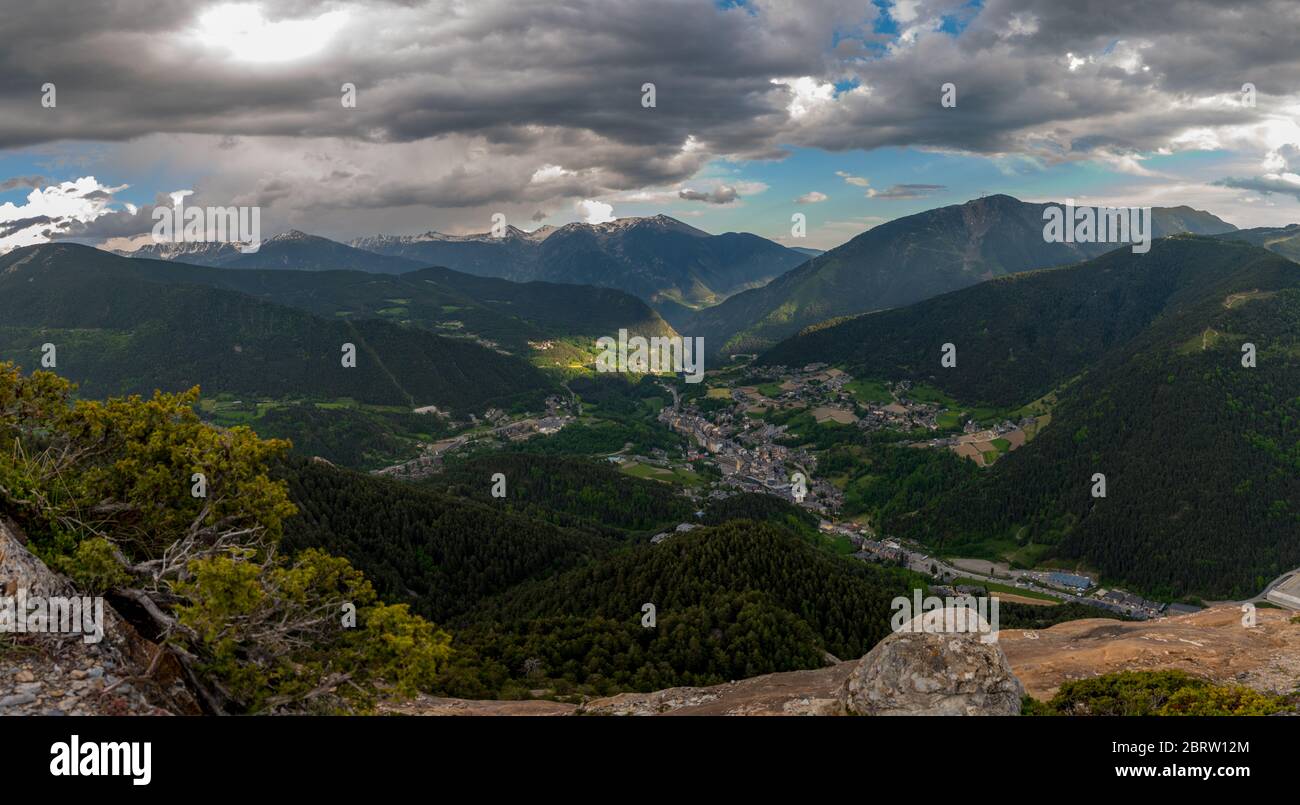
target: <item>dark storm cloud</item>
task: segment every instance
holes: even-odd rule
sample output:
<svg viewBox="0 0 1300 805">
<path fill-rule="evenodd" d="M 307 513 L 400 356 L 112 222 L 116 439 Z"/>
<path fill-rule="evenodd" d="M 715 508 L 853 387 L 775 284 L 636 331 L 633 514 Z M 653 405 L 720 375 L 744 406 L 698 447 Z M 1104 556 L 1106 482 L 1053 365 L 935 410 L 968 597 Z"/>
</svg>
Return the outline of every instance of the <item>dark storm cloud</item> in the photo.
<svg viewBox="0 0 1300 805">
<path fill-rule="evenodd" d="M 53 223 L 54 219 L 49 216 L 42 215 L 29 218 L 13 220 L 0 225 L 0 239 L 34 226 Z"/>
<path fill-rule="evenodd" d="M 1281 179 L 1260 176 L 1262 177 L 1238 178 L 1230 177 L 1219 180 L 1213 183 L 1218 186 L 1228 187 L 1256 192 L 1267 195 L 1277 193 L 1291 196 L 1300 201 L 1300 183 L 1290 182 Z"/>
<path fill-rule="evenodd" d="M 191 3 L 149 1 L 98 6 L 92 13 L 79 3 L 35 3 L 22 14 L 0 17 L 0 149 L 65 139 L 124 140 L 156 132 L 217 134 L 227 148 L 234 138 L 259 135 L 334 136 L 381 142 L 410 141 L 453 134 L 481 137 L 505 154 L 528 148 L 540 128 L 595 133 L 603 142 L 600 167 L 614 172 L 614 189 L 686 178 L 694 166 L 667 164 L 692 134 L 713 153 L 776 154 L 766 134 L 783 122 L 782 91 L 769 83 L 772 75 L 822 73 L 830 21 L 818 22 L 817 15 L 791 13 L 758 18 L 742 10 L 727 12 L 690 0 L 631 3 L 585 0 L 563 3 L 476 2 L 472 4 L 264 3 L 268 19 L 346 11 L 348 23 L 322 52 L 288 64 L 235 63 L 189 36 L 203 9 Z M 57 85 L 57 108 L 43 110 L 39 88 L 47 81 Z M 339 89 L 345 81 L 357 85 L 357 108 L 343 109 Z M 656 84 L 656 107 L 643 109 L 641 86 Z"/>
<path fill-rule="evenodd" d="M 1118 159 L 1153 151 L 1190 129 L 1241 126 L 1266 118 L 1300 87 L 1300 56 L 1294 0 L 1224 3 L 1219 0 L 1157 0 L 1141 3 L 1070 3 L 1057 0 L 988 0 L 980 10 L 961 0 L 908 4 L 890 11 L 901 34 L 897 39 L 872 32 L 876 6 L 865 2 L 760 0 L 724 11 L 703 0 L 620 2 L 613 0 L 477 0 L 471 3 L 273 0 L 260 4 L 269 21 L 309 19 L 345 13 L 341 30 L 316 53 L 283 63 L 240 62 L 192 35 L 208 5 L 185 0 L 135 0 L 90 6 L 79 0 L 47 0 L 0 19 L 0 149 L 70 140 L 123 141 L 157 133 L 214 135 L 212 150 L 236 154 L 245 138 L 333 138 L 382 144 L 458 138 L 484 145 L 474 170 L 454 169 L 436 181 L 415 180 L 397 167 L 382 176 L 343 170 L 327 183 L 273 177 L 248 190 L 248 203 L 310 207 L 473 206 L 508 200 L 529 204 L 686 182 L 710 157 L 780 158 L 788 145 L 840 150 L 919 146 L 995 155 L 1018 154 L 1049 161 L 1103 156 Z M 1246 81 L 1258 87 L 1257 106 L 1201 102 L 1214 95 L 1234 98 Z M 539 163 L 561 165 L 567 172 L 541 184 L 529 181 Z M 357 85 L 357 108 L 343 108 L 339 89 L 346 82 Z M 42 109 L 40 86 L 56 83 L 58 107 Z M 945 17 L 968 25 L 959 37 L 935 31 Z M 955 84 L 957 107 L 941 107 L 941 85 Z M 642 85 L 655 84 L 655 107 L 642 107 Z M 682 197 L 720 204 L 712 192 Z M 832 98 L 831 85 L 854 88 Z"/>
<path fill-rule="evenodd" d="M 804 143 L 835 150 L 920 145 L 983 153 L 1022 153 L 1049 160 L 1083 156 L 1098 152 L 1122 154 L 1153 150 L 1191 127 L 1247 124 L 1279 109 L 1265 96 L 1294 96 L 1300 84 L 1300 52 L 1294 46 L 1299 25 L 1295 5 L 1287 0 L 1241 4 L 1171 0 L 1139 3 L 1064 3 L 1057 0 L 990 0 L 960 36 L 922 35 L 884 56 L 849 68 L 866 91 L 851 94 L 806 129 Z M 1245 82 L 1255 83 L 1261 96 L 1257 107 L 1196 103 L 1214 94 L 1236 98 Z M 923 4 L 914 28 L 925 29 L 944 14 L 942 6 Z M 942 85 L 955 84 L 957 106 L 947 109 L 940 104 Z"/>
<path fill-rule="evenodd" d="M 10 178 L 0 182 L 0 192 L 21 188 L 35 188 L 40 187 L 46 183 L 45 177 L 39 176 L 24 176 Z"/>
<path fill-rule="evenodd" d="M 128 238 L 152 232 L 155 221 L 152 215 L 156 207 L 169 208 L 173 207 L 173 200 L 166 194 L 158 194 L 150 205 L 141 206 L 134 212 L 124 209 L 117 209 L 108 211 L 91 221 L 82 221 L 72 220 L 60 221 L 61 227 L 56 239 L 74 238 L 78 239 L 97 240 L 120 237 Z M 185 202 L 188 206 L 199 204 L 191 195 Z"/>
</svg>

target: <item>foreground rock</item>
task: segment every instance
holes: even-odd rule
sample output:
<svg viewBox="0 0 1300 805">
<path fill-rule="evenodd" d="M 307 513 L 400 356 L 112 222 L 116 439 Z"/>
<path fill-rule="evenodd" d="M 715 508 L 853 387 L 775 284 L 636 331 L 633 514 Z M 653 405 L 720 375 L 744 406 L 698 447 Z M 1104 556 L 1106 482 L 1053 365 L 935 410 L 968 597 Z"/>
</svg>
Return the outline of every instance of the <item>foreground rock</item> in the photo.
<svg viewBox="0 0 1300 805">
<path fill-rule="evenodd" d="M 1300 677 L 1300 624 L 1291 623 L 1292 611 L 1259 609 L 1255 628 L 1244 628 L 1238 607 L 1224 606 L 1193 614 L 1131 624 L 1104 618 L 1072 621 L 1039 631 L 1003 630 L 995 647 L 967 647 L 965 639 L 956 646 L 892 635 L 861 660 L 838 663 L 822 669 L 771 674 L 714 686 L 674 688 L 648 693 L 631 693 L 591 700 L 581 705 L 534 701 L 474 701 L 424 697 L 384 710 L 416 715 L 816 715 L 893 711 L 871 701 L 869 690 L 890 690 L 893 700 L 972 708 L 977 712 L 1001 712 L 1020 705 L 1014 686 L 1021 684 L 1035 699 L 1049 699 L 1063 682 L 1124 670 L 1180 669 L 1220 684 L 1239 684 L 1272 695 L 1290 692 Z M 927 655 L 937 664 L 950 651 L 954 662 L 971 664 L 972 679 L 950 678 L 944 669 L 931 676 L 922 670 Z M 884 669 L 906 663 L 913 688 L 940 684 L 935 690 L 908 690 L 897 679 L 890 681 Z M 1006 659 L 995 663 L 991 648 Z M 938 694 L 950 684 L 955 694 Z"/>
<path fill-rule="evenodd" d="M 159 646 L 144 638 L 106 602 L 103 611 L 104 636 L 98 643 L 86 643 L 80 634 L 22 634 L 0 633 L 0 715 L 143 715 L 198 714 L 199 708 L 180 679 L 180 668 L 168 653 L 158 656 Z M 74 594 L 67 580 L 50 570 L 25 547 L 25 537 L 15 525 L 0 515 L 0 595 L 13 596 L 21 589 L 29 596 L 70 596 Z"/>
<path fill-rule="evenodd" d="M 1246 627 L 1240 607 L 1223 605 L 1191 614 L 1138 622 L 1122 622 L 1110 619 L 1089 619 L 1065 622 L 1044 630 L 1003 630 L 999 642 L 1019 678 L 1034 698 L 1048 700 L 1063 683 L 1118 671 L 1141 670 L 1180 670 L 1221 685 L 1242 685 L 1270 696 L 1291 693 L 1300 679 L 1300 623 L 1292 623 L 1295 612 L 1260 607 L 1255 613 L 1255 626 Z"/>
<path fill-rule="evenodd" d="M 572 715 L 576 709 L 576 705 L 543 700 L 470 700 L 421 695 L 406 701 L 381 702 L 376 707 L 381 715 L 465 716 L 543 716 Z"/>
<path fill-rule="evenodd" d="M 963 618 L 971 610 L 955 609 L 957 628 L 965 630 L 955 633 L 943 631 L 944 610 L 929 612 L 909 623 L 907 628 L 882 640 L 855 667 L 841 689 L 840 697 L 848 713 L 859 715 L 1019 715 L 1024 689 L 996 641 L 985 643 Z M 979 616 L 971 614 L 980 623 Z"/>
<path fill-rule="evenodd" d="M 838 715 L 846 712 L 839 695 L 844 679 L 854 666 L 855 662 L 844 662 L 823 669 L 770 674 L 710 687 L 683 687 L 648 693 L 629 693 L 588 701 L 578 709 L 579 714 L 602 715 Z"/>
</svg>

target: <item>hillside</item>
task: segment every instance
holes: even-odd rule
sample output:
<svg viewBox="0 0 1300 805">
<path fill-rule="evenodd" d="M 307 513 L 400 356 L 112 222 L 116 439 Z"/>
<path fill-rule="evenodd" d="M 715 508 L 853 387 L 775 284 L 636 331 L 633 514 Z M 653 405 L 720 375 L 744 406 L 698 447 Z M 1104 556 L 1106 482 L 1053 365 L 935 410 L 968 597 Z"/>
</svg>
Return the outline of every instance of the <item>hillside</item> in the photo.
<svg viewBox="0 0 1300 805">
<path fill-rule="evenodd" d="M 994 195 L 897 219 L 876 227 L 815 258 L 761 288 L 739 294 L 681 324 L 682 331 L 704 336 L 712 351 L 753 352 L 770 346 L 805 327 L 834 317 L 906 305 L 993 278 L 1030 269 L 1063 265 L 1112 251 L 1114 244 L 1044 242 L 1043 204 L 1029 204 L 1005 195 Z M 1232 230 L 1232 226 L 1207 213 L 1178 207 L 1152 209 L 1154 238 L 1182 232 L 1212 234 Z"/>
<path fill-rule="evenodd" d="M 38 367 L 44 342 L 57 346 L 58 372 L 80 384 L 82 393 L 94 397 L 131 393 L 151 395 L 155 389 L 178 390 L 201 384 L 206 391 L 275 398 L 350 399 L 370 404 L 411 407 L 434 404 L 458 411 L 539 399 L 552 387 L 549 380 L 524 362 L 463 340 L 455 340 L 377 320 L 351 321 L 324 318 L 231 291 L 159 280 L 159 264 L 122 258 L 92 248 L 69 245 L 46 245 L 15 250 L 0 260 L 0 357 Z M 342 344 L 356 345 L 357 367 L 342 367 Z"/>
<path fill-rule="evenodd" d="M 658 545 L 645 545 L 536 584 L 523 585 L 481 606 L 479 616 L 505 622 L 564 617 L 596 617 L 619 621 L 639 621 L 643 602 L 654 602 L 661 619 L 677 611 L 715 605 L 717 596 L 753 595 L 752 605 L 774 626 L 784 622 L 802 644 L 821 665 L 821 650 L 841 656 L 861 655 L 888 632 L 889 601 L 904 590 L 907 575 L 828 553 L 781 527 L 744 520 L 734 520 L 671 537 Z M 761 661 L 778 665 L 802 659 L 790 658 L 783 662 L 777 654 Z M 726 662 L 745 662 L 745 658 L 731 657 Z"/>
<path fill-rule="evenodd" d="M 494 508 L 557 524 L 607 532 L 618 530 L 643 531 L 673 527 L 681 522 L 694 519 L 694 507 L 689 500 L 676 494 L 672 485 L 636 478 L 620 472 L 608 463 L 533 454 L 493 453 L 456 463 L 422 484 L 424 488 L 438 490 L 457 498 L 482 502 Z M 505 499 L 493 499 L 490 480 L 497 473 L 506 477 L 508 493 Z"/>
<path fill-rule="evenodd" d="M 827 650 L 841 657 L 860 654 L 888 633 L 889 600 L 907 590 L 912 576 L 834 555 L 807 538 L 771 524 L 736 519 L 674 536 L 661 544 L 631 543 L 610 526 L 643 527 L 657 517 L 666 487 L 577 462 L 504 456 L 497 466 L 509 479 L 507 499 L 489 498 L 491 461 L 477 461 L 418 487 L 297 460 L 284 467 L 292 498 L 302 514 L 286 523 L 285 545 L 293 551 L 315 546 L 351 559 L 389 600 L 410 602 L 415 611 L 448 624 L 456 636 L 457 661 L 438 687 L 451 695 L 496 696 L 547 680 L 558 688 L 601 692 L 714 682 L 772 671 L 821 667 Z M 626 513 L 583 518 L 582 499 Z M 649 630 L 640 624 L 644 602 L 656 604 L 658 626 Z M 551 476 L 561 477 L 571 501 L 554 500 Z M 539 672 L 524 662 L 537 657 Z"/>
<path fill-rule="evenodd" d="M 1014 407 L 1039 397 L 1145 331 L 1157 318 L 1190 304 L 1219 302 L 1230 293 L 1257 288 L 1289 287 L 1295 280 L 1295 267 L 1263 250 L 1234 247 L 1211 240 L 1184 237 L 1161 241 L 1145 256 L 1121 248 L 1097 259 L 1069 267 L 1021 273 L 983 283 L 908 306 L 813 326 L 760 355 L 761 364 L 802 365 L 816 360 L 842 364 L 854 375 L 929 382 L 965 402 Z M 942 369 L 939 359 L 945 342 L 957 346 L 957 366 Z"/>
<path fill-rule="evenodd" d="M 1007 277 L 906 308 L 863 316 L 792 339 L 763 357 L 763 361 L 842 361 L 854 375 L 925 380 L 958 399 L 1006 407 L 1021 406 L 1073 377 L 1037 438 L 981 473 L 884 524 L 889 531 L 919 539 L 956 555 L 1016 556 L 1072 562 L 1100 571 L 1104 581 L 1171 598 L 1191 593 L 1220 598 L 1253 595 L 1271 578 L 1300 564 L 1300 477 L 1295 446 L 1300 440 L 1300 265 L 1240 242 L 1183 236 L 1159 241 L 1146 256 L 1121 250 L 1078 266 Z M 939 345 L 946 341 L 958 345 L 957 368 L 939 368 Z M 1246 341 L 1258 346 L 1258 367 L 1243 368 L 1241 347 Z M 1106 475 L 1107 497 L 1091 497 L 1092 475 Z"/>
<path fill-rule="evenodd" d="M 421 487 L 295 459 L 280 468 L 299 515 L 286 523 L 285 547 L 289 550 L 320 548 L 350 558 L 386 598 L 411 604 L 415 611 L 439 621 L 461 618 L 481 601 L 525 581 L 573 568 L 616 548 L 620 540 L 588 530 L 565 528 L 517 514 L 499 503 L 467 500 L 430 487 Z M 485 489 L 491 486 L 491 475 L 482 478 Z"/>
<path fill-rule="evenodd" d="M 488 309 L 517 318 L 550 335 L 598 337 L 617 333 L 620 328 L 626 328 L 631 333 L 646 336 L 675 334 L 672 328 L 646 303 L 631 294 L 597 284 L 575 284 L 552 281 L 512 282 L 496 278 L 479 277 L 445 268 L 427 268 L 406 276 L 407 281 L 441 285 L 466 295 Z"/>
<path fill-rule="evenodd" d="M 1238 240 L 1266 248 L 1292 260 L 1300 261 L 1300 224 L 1292 224 L 1285 227 L 1266 227 L 1241 230 L 1220 235 L 1222 239 Z"/>
<path fill-rule="evenodd" d="M 478 277 L 442 268 L 427 268 L 394 275 L 347 271 L 294 272 L 272 269 L 235 271 L 178 264 L 146 263 L 139 268 L 142 274 L 157 281 L 194 283 L 234 291 L 281 305 L 300 309 L 324 318 L 353 320 L 380 319 L 453 337 L 467 337 L 525 356 L 535 352 L 528 344 L 556 338 L 593 339 L 623 329 L 646 336 L 672 334 L 672 329 L 643 301 L 613 289 L 533 282 L 521 283 Z"/>
<path fill-rule="evenodd" d="M 502 238 L 489 235 L 448 236 L 435 233 L 403 237 L 383 236 L 353 240 L 352 245 L 381 254 L 443 266 L 473 274 L 522 281 L 534 280 L 618 288 L 652 303 L 671 301 L 692 306 L 715 303 L 728 295 L 763 284 L 806 260 L 806 255 L 749 233 L 708 234 L 662 214 L 653 217 L 619 219 L 605 224 L 573 224 L 527 233 L 509 226 Z"/>
</svg>

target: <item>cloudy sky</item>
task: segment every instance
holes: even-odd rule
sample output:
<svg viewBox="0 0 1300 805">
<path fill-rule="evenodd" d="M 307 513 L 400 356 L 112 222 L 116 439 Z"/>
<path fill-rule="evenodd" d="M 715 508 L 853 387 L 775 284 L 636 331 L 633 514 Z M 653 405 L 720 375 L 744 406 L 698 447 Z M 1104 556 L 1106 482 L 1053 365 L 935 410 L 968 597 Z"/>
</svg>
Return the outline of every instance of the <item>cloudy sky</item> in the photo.
<svg viewBox="0 0 1300 805">
<path fill-rule="evenodd" d="M 1244 227 L 1300 222 L 1300 7 L 1294 1 L 1148 0 L 1144 2 L 755 0 L 711 3 L 704 0 L 276 0 L 236 4 L 183 0 L 42 0 L 0 20 L 0 250 L 62 236 L 119 246 L 149 234 L 153 206 L 184 190 L 191 205 L 260 205 L 263 233 L 295 228 L 339 239 L 379 233 L 485 232 L 498 212 L 520 228 L 664 212 L 708 231 L 750 231 L 791 244 L 827 248 L 885 220 L 991 193 L 1125 205 L 1190 204 Z M 807 216 L 807 238 L 789 237 L 794 213 Z M 355 86 L 355 106 L 345 105 L 343 85 Z M 950 82 L 956 106 L 940 103 Z M 1252 106 L 1241 88 L 1255 86 Z"/>
</svg>

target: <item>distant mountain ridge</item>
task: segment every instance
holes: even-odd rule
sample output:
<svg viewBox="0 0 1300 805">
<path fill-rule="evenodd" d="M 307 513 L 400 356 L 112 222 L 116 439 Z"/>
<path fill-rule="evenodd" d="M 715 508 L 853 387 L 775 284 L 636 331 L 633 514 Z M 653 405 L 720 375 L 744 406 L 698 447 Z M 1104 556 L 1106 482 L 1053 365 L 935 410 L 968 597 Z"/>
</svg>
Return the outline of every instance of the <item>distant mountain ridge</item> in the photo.
<svg viewBox="0 0 1300 805">
<path fill-rule="evenodd" d="M 519 283 L 493 278 L 483 278 L 443 268 L 425 268 L 396 275 L 379 275 L 357 271 L 289 271 L 270 269 L 235 270 L 137 260 L 141 274 L 157 281 L 194 283 L 238 292 L 331 319 L 361 320 L 378 319 L 458 337 L 474 337 L 519 355 L 531 355 L 530 343 L 560 337 L 586 337 L 593 339 L 624 329 L 643 336 L 675 334 L 671 327 L 642 300 L 614 289 L 545 283 Z"/>
<path fill-rule="evenodd" d="M 350 245 L 380 254 L 450 268 L 472 274 L 515 280 L 581 284 L 618 288 L 655 304 L 670 302 L 692 307 L 716 302 L 733 293 L 763 284 L 808 259 L 806 255 L 755 235 L 744 233 L 710 234 L 665 215 L 622 218 L 602 224 L 571 223 L 558 228 L 544 227 L 529 233 L 509 225 L 499 238 L 489 233 L 455 236 L 433 232 L 412 236 L 382 236 L 354 239 Z"/>
<path fill-rule="evenodd" d="M 1263 247 L 1294 261 L 1300 262 L 1300 224 L 1294 223 L 1284 227 L 1266 227 L 1237 230 L 1219 235 L 1221 239 L 1242 241 Z"/>
<path fill-rule="evenodd" d="M 548 377 L 524 361 L 463 339 L 455 339 L 377 319 L 352 321 L 313 314 L 231 290 L 187 281 L 184 272 L 208 269 L 124 258 L 93 248 L 63 243 L 20 248 L 0 258 L 0 357 L 30 368 L 39 365 L 43 342 L 57 346 L 57 372 L 80 384 L 82 392 L 93 397 L 185 390 L 199 384 L 207 391 L 273 398 L 340 399 L 410 408 L 432 404 L 457 412 L 482 411 L 489 405 L 507 406 L 525 400 L 535 404 L 556 388 Z M 341 349 L 347 342 L 356 346 L 356 368 L 343 367 Z"/>
<path fill-rule="evenodd" d="M 320 271 L 334 269 L 396 274 L 426 267 L 445 267 L 469 274 L 521 282 L 540 282 L 613 288 L 632 294 L 670 314 L 715 303 L 734 293 L 762 285 L 809 258 L 806 250 L 791 249 L 747 232 L 712 235 L 666 215 L 622 218 L 599 224 L 572 223 L 559 227 L 544 226 L 530 232 L 508 225 L 499 237 L 490 233 L 451 235 L 431 231 L 416 235 L 382 235 L 357 238 L 346 244 L 294 230 L 267 239 L 255 253 L 244 254 L 235 243 L 150 243 L 134 251 L 113 251 L 118 255 L 224 268 Z"/>
<path fill-rule="evenodd" d="M 996 277 L 1027 270 L 1067 264 L 1103 254 L 1117 247 L 1114 243 L 1047 243 L 1043 237 L 1043 210 L 1050 205 L 1026 203 L 1007 195 L 995 195 L 888 221 L 805 263 L 761 288 L 737 294 L 719 305 L 701 310 L 677 326 L 685 332 L 704 337 L 711 350 L 738 352 L 759 351 L 809 325 L 839 316 L 906 305 Z M 1235 227 L 1210 214 L 1186 207 L 1152 208 L 1153 238 L 1179 233 L 1212 234 L 1231 232 Z"/>
<path fill-rule="evenodd" d="M 214 267 L 245 269 L 281 269 L 305 271 L 337 270 L 356 270 L 377 273 L 400 273 L 422 267 L 421 263 L 390 256 L 380 255 L 296 230 L 290 230 L 263 241 L 255 252 L 246 253 L 242 250 L 243 244 L 218 242 L 148 244 L 135 251 L 116 250 L 111 253 L 126 257 L 154 259 Z"/>
</svg>

